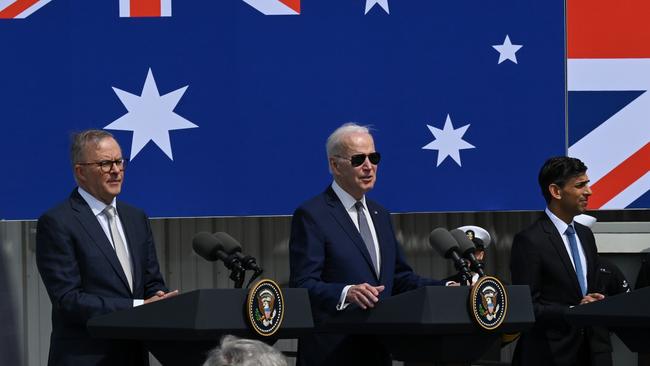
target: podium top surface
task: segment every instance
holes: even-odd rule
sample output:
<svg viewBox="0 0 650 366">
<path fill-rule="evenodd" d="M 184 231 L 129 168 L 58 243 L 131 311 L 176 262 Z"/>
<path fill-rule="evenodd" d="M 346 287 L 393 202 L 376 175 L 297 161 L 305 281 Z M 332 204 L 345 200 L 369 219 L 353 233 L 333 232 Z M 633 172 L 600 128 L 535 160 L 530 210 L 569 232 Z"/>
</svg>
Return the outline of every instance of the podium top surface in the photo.
<svg viewBox="0 0 650 366">
<path fill-rule="evenodd" d="M 463 286 L 459 287 L 430 286 L 417 289 L 382 300 L 372 309 L 364 310 L 358 307 L 341 312 L 317 329 L 325 331 L 362 334 L 370 331 L 374 334 L 467 334 L 481 332 L 486 332 L 471 319 L 469 307 L 469 296 L 471 288 Z M 496 331 L 509 333 L 523 330 L 532 326 L 535 320 L 528 286 L 505 286 L 508 294 L 508 311 L 503 323 Z"/>
<path fill-rule="evenodd" d="M 629 292 L 604 298 L 606 299 L 583 305 L 576 306 L 568 311 L 565 316 L 568 322 L 579 326 L 596 325 L 621 328 L 650 328 L 650 310 L 647 305 L 650 304 L 650 287 L 647 287 Z"/>
<path fill-rule="evenodd" d="M 204 289 L 181 294 L 172 298 L 96 317 L 88 321 L 87 326 L 92 337 L 114 339 L 163 340 L 208 340 L 219 339 L 224 333 L 253 338 L 258 337 L 249 327 L 246 320 L 244 307 L 248 293 L 246 289 Z M 307 290 L 303 289 L 288 288 L 282 290 L 285 303 L 284 321 L 274 338 L 292 338 L 313 329 L 313 322 Z"/>
</svg>

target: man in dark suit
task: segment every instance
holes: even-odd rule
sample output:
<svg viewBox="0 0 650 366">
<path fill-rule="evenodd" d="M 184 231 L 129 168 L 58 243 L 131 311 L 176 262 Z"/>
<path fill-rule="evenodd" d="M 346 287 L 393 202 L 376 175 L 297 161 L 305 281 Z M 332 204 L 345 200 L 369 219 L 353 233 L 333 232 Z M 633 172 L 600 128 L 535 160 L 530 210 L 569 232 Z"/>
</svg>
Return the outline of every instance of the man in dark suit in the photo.
<svg viewBox="0 0 650 366">
<path fill-rule="evenodd" d="M 116 140 L 106 131 L 88 130 L 74 136 L 71 153 L 75 180 L 79 184 L 66 201 L 48 211 L 39 218 L 37 226 L 36 255 L 38 268 L 52 304 L 52 330 L 48 365 L 148 365 L 148 354 L 139 342 L 90 339 L 85 323 L 93 317 L 174 296 L 178 291 L 168 292 L 159 270 L 152 234 L 147 216 L 141 210 L 116 200 L 121 189 L 126 161 Z"/>
<path fill-rule="evenodd" d="M 326 144 L 330 171 L 334 177 L 334 182 L 321 194 L 304 203 L 295 211 L 292 222 L 290 242 L 290 281 L 292 287 L 301 287 L 309 290 L 314 320 L 318 325 L 348 306 L 356 306 L 366 309 L 371 308 L 383 298 L 422 286 L 443 284 L 442 282 L 417 276 L 407 264 L 397 241 L 388 211 L 378 204 L 365 198 L 365 194 L 374 187 L 380 155 L 376 152 L 373 139 L 367 128 L 354 124 L 345 124 L 330 135 Z M 325 365 L 389 365 L 391 361 L 388 351 L 373 337 L 316 334 L 300 338 L 299 342 L 298 361 L 302 366 Z"/>
<path fill-rule="evenodd" d="M 594 236 L 590 229 L 574 221 L 574 217 L 585 212 L 591 191 L 585 165 L 578 159 L 566 157 L 556 157 L 546 161 L 539 173 L 538 181 L 547 205 L 544 216 L 529 227 L 516 235 L 513 242 L 511 257 L 512 282 L 516 285 L 529 285 L 531 293 L 536 320 L 532 329 L 523 333 L 517 344 L 512 365 L 588 365 L 590 357 L 589 339 L 590 329 L 580 328 L 569 325 L 563 318 L 564 313 L 571 307 L 603 299 L 604 295 L 596 292 L 599 264 Z"/>
</svg>

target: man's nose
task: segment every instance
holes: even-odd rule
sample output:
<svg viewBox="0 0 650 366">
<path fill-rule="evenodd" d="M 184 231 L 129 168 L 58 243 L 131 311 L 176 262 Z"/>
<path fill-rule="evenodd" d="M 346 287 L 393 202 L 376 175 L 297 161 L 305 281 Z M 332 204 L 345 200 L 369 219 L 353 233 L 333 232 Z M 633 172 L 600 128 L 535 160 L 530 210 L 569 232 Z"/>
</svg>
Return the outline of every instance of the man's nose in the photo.
<svg viewBox="0 0 650 366">
<path fill-rule="evenodd" d="M 121 170 L 116 162 L 112 162 L 111 167 L 109 172 L 112 174 L 118 174 Z"/>
<path fill-rule="evenodd" d="M 584 192 L 585 196 L 586 194 L 587 196 L 592 195 L 592 191 L 590 186 L 588 184 L 585 188 Z"/>
<path fill-rule="evenodd" d="M 362 167 L 364 170 L 368 170 L 372 169 L 372 163 L 370 161 L 369 157 L 366 156 L 366 157 L 362 165 Z"/>
</svg>

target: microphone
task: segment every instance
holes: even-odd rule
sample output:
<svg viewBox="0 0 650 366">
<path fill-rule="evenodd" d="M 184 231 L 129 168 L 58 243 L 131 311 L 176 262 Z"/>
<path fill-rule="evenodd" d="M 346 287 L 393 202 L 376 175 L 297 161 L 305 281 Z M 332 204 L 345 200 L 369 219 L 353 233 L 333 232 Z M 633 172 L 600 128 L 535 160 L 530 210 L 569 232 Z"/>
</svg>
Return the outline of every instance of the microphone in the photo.
<svg viewBox="0 0 650 366">
<path fill-rule="evenodd" d="M 471 276 L 467 265 L 459 254 L 460 249 L 457 242 L 450 233 L 450 232 L 443 228 L 436 228 L 431 233 L 429 237 L 429 243 L 440 255 L 446 258 L 454 260 L 455 267 L 459 272 L 463 280 L 461 285 L 465 285 L 469 281 L 471 281 Z"/>
<path fill-rule="evenodd" d="M 461 229 L 455 229 L 450 231 L 450 233 L 457 242 L 460 248 L 463 257 L 469 260 L 471 264 L 471 269 L 477 273 L 478 273 L 479 277 L 484 277 L 485 273 L 483 268 L 483 264 L 475 258 L 475 252 L 476 248 L 474 244 Z"/>
<path fill-rule="evenodd" d="M 243 255 L 241 252 L 241 245 L 238 241 L 228 234 L 224 232 L 217 232 L 212 235 L 223 245 L 224 250 L 228 255 L 233 256 L 240 262 L 244 269 L 253 271 L 261 273 L 263 271 L 257 264 L 255 258 L 249 255 Z"/>
<path fill-rule="evenodd" d="M 244 272 L 244 268 L 241 265 L 238 258 L 228 254 L 222 240 L 207 232 L 198 232 L 193 239 L 193 248 L 196 253 L 208 261 L 213 261 L 222 260 L 227 269 Z"/>
</svg>

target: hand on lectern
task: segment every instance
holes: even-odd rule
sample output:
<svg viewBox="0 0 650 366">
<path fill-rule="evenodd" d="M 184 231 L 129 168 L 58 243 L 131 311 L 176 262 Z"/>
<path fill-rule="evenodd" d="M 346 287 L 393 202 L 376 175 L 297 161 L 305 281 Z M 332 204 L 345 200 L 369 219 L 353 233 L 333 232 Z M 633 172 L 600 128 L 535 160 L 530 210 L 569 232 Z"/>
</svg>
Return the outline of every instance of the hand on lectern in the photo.
<svg viewBox="0 0 650 366">
<path fill-rule="evenodd" d="M 179 294 L 179 290 L 175 290 L 166 293 L 162 291 L 157 291 L 157 293 L 153 296 L 148 299 L 144 299 L 144 304 L 146 304 L 161 300 L 168 298 L 173 297 Z"/>
<path fill-rule="evenodd" d="M 583 297 L 580 302 L 580 306 L 581 305 L 601 300 L 605 298 L 606 297 L 602 294 L 598 293 L 589 293 Z"/>
<path fill-rule="evenodd" d="M 348 290 L 346 298 L 346 302 L 356 304 L 363 309 L 373 308 L 375 303 L 379 301 L 378 295 L 384 290 L 385 286 L 372 286 L 367 283 L 356 285 L 352 285 Z"/>
</svg>

